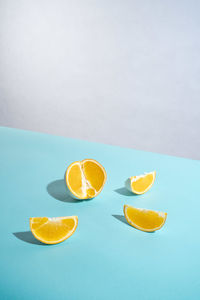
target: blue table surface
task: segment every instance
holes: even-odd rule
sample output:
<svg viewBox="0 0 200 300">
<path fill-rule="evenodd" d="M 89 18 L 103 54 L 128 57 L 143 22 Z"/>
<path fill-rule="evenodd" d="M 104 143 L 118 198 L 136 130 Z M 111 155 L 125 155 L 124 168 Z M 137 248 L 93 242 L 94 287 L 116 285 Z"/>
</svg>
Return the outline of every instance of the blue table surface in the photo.
<svg viewBox="0 0 200 300">
<path fill-rule="evenodd" d="M 127 299 L 146 300 L 167 299 L 200 299 L 200 222 L 199 218 L 200 204 L 199 192 L 200 172 L 200 162 L 191 160 L 100 144 L 37 133 L 1 127 L 0 132 L 0 176 L 1 198 L 0 221 L 0 299 L 65 299 L 74 300 Z M 108 176 L 106 184 L 101 194 L 93 200 L 85 201 L 76 201 L 66 195 L 63 178 L 65 170 L 70 163 L 85 158 L 95 158 L 105 167 Z M 29 217 L 44 216 L 69 216 L 77 215 L 79 219 L 77 230 L 69 239 L 58 245 L 43 245 L 33 238 L 29 228 Z M 123 204 L 168 212 L 166 224 L 161 230 L 154 233 L 146 233 L 135 229 L 126 223 L 123 216 Z M 128 177 L 153 170 L 157 170 L 157 177 L 151 190 L 140 196 L 131 195 L 124 189 L 124 181 Z"/>
</svg>

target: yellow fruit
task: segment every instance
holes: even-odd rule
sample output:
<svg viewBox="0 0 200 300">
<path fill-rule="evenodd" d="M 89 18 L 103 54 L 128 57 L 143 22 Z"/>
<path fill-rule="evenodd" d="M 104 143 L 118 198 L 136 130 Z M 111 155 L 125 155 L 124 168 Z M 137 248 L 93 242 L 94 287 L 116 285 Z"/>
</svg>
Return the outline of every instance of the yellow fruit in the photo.
<svg viewBox="0 0 200 300">
<path fill-rule="evenodd" d="M 80 199 L 87 199 L 96 197 L 102 190 L 105 183 L 107 177 L 106 172 L 103 166 L 95 160 L 91 159 L 86 159 L 82 161 L 77 161 L 70 164 L 66 171 L 65 175 L 65 179 L 68 192 L 73 198 Z"/>
<path fill-rule="evenodd" d="M 49 244 L 56 244 L 61 242 L 69 238 L 75 231 L 77 227 L 78 223 L 78 217 L 76 216 L 72 216 L 68 217 L 55 217 L 51 218 L 45 217 L 36 217 L 30 218 L 30 227 L 31 231 L 35 237 L 35 238 L 44 243 Z"/>
<path fill-rule="evenodd" d="M 152 232 L 158 230 L 163 226 L 165 222 L 167 217 L 167 213 L 163 212 L 159 212 L 140 208 L 136 208 L 128 205 L 124 205 L 124 214 L 127 221 L 130 225 L 140 230 L 148 232 Z"/>
<path fill-rule="evenodd" d="M 155 180 L 156 172 L 157 171 L 153 171 L 153 172 L 143 174 L 145 175 L 134 176 L 127 179 L 125 183 L 125 187 L 130 191 L 136 194 L 143 194 L 149 190 L 152 186 Z"/>
</svg>

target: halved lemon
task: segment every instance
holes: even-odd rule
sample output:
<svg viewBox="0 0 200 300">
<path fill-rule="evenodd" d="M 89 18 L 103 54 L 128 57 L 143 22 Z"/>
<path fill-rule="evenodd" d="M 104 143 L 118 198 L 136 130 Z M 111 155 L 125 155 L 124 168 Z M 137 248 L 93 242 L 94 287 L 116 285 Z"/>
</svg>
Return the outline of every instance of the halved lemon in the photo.
<svg viewBox="0 0 200 300">
<path fill-rule="evenodd" d="M 35 238 L 44 243 L 49 244 L 56 244 L 61 242 L 69 238 L 75 231 L 77 227 L 78 223 L 78 217 L 76 216 L 72 216 L 68 217 L 55 217 L 51 218 L 45 217 L 36 217 L 30 218 L 30 227 L 31 231 L 35 237 Z"/>
<path fill-rule="evenodd" d="M 156 171 L 154 171 L 152 172 L 143 174 L 143 175 L 134 176 L 127 179 L 125 183 L 125 187 L 130 191 L 136 194 L 143 194 L 149 190 L 152 186 L 155 180 L 156 175 Z"/>
<path fill-rule="evenodd" d="M 107 177 L 106 172 L 103 166 L 94 159 L 86 159 L 82 161 L 77 161 L 70 164 L 66 171 L 65 175 L 65 179 L 68 192 L 73 198 L 80 199 L 87 199 L 96 197 L 102 190 L 105 183 Z"/>
<path fill-rule="evenodd" d="M 138 208 L 133 207 L 128 205 L 124 205 L 124 214 L 127 221 L 130 225 L 140 230 L 148 232 L 151 232 L 159 230 L 163 226 L 165 222 L 167 217 L 167 213 L 163 212 L 160 212 L 146 209 Z"/>
</svg>

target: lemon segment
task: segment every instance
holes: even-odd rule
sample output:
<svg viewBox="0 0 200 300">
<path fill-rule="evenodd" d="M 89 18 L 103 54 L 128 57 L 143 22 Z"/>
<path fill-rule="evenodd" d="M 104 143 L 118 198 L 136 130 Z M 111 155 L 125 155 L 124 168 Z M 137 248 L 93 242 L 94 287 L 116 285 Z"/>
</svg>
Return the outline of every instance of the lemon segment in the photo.
<svg viewBox="0 0 200 300">
<path fill-rule="evenodd" d="M 153 171 L 153 172 L 142 174 L 144 175 L 133 176 L 127 179 L 125 183 L 125 187 L 130 191 L 136 194 L 143 194 L 149 190 L 152 186 L 155 180 L 156 175 L 156 171 Z"/>
<path fill-rule="evenodd" d="M 35 238 L 44 243 L 49 244 L 56 244 L 61 242 L 69 238 L 75 231 L 77 227 L 78 223 L 78 217 L 76 216 L 72 216 L 68 217 L 56 217 L 52 218 L 44 217 L 34 217 L 30 218 L 30 228 L 32 233 L 35 237 Z"/>
<path fill-rule="evenodd" d="M 68 192 L 72 197 L 80 200 L 85 199 L 90 199 L 96 197 L 102 190 L 105 183 L 107 177 L 106 172 L 103 166 L 94 159 L 84 159 L 86 160 L 73 162 L 67 169 L 65 174 L 65 178 L 66 186 Z"/>
<path fill-rule="evenodd" d="M 167 213 L 165 212 L 160 212 L 146 209 L 138 208 L 128 205 L 124 205 L 124 215 L 128 223 L 132 226 L 142 231 L 151 232 L 159 230 L 165 223 L 167 217 Z"/>
</svg>

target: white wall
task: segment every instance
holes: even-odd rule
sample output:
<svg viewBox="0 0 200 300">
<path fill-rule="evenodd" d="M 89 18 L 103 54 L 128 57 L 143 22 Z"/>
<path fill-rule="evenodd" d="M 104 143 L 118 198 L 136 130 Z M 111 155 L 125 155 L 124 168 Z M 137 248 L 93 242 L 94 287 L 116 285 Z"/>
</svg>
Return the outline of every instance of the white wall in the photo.
<svg viewBox="0 0 200 300">
<path fill-rule="evenodd" d="M 200 158 L 200 10 L 200 1 L 194 1 L 104 0 L 99 1 L 63 0 L 29 0 L 0 0 L 0 125 L 50 133 L 139 149 L 198 159 Z"/>
</svg>

